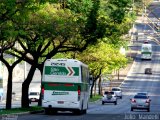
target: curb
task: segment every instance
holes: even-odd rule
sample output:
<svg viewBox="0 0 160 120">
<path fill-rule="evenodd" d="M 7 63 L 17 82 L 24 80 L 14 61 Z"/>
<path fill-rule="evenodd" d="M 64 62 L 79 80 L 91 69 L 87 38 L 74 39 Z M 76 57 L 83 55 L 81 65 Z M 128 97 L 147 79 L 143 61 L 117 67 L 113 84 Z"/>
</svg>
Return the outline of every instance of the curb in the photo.
<svg viewBox="0 0 160 120">
<path fill-rule="evenodd" d="M 99 99 L 95 101 L 89 102 L 90 103 L 96 103 L 100 101 L 101 99 L 102 98 Z"/>
<path fill-rule="evenodd" d="M 43 110 L 39 110 L 35 111 L 22 112 L 17 113 L 5 114 L 0 115 L 0 117 L 1 117 L 9 115 L 23 115 L 32 114 L 43 113 L 45 111 Z"/>
<path fill-rule="evenodd" d="M 44 111 L 45 110 L 40 110 L 38 111 L 34 111 L 28 112 L 31 114 L 43 113 Z"/>
</svg>

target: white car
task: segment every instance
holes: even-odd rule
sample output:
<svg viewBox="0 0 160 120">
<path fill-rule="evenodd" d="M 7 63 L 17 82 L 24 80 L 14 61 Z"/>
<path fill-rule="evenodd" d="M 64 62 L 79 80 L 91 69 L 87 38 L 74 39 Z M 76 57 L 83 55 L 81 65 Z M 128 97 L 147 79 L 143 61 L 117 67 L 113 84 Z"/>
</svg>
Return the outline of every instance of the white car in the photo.
<svg viewBox="0 0 160 120">
<path fill-rule="evenodd" d="M 150 103 L 151 101 L 148 96 L 139 94 L 136 94 L 131 100 L 130 98 L 131 106 L 131 111 L 133 111 L 133 109 L 147 109 L 148 112 L 150 112 Z"/>
<path fill-rule="evenodd" d="M 160 22 L 159 22 L 155 24 L 157 25 L 155 26 L 160 27 Z"/>
<path fill-rule="evenodd" d="M 38 102 L 38 101 L 40 97 L 40 93 L 38 92 L 36 92 L 32 91 L 34 92 L 29 92 L 29 103 L 34 102 Z"/>
<path fill-rule="evenodd" d="M 116 96 L 122 99 L 122 91 L 120 87 L 114 87 L 113 86 L 112 91 L 115 92 Z"/>
<path fill-rule="evenodd" d="M 115 103 L 113 104 L 117 105 L 117 98 L 115 92 L 111 91 L 105 91 L 102 98 L 102 105 L 104 105 L 104 103 Z"/>
</svg>

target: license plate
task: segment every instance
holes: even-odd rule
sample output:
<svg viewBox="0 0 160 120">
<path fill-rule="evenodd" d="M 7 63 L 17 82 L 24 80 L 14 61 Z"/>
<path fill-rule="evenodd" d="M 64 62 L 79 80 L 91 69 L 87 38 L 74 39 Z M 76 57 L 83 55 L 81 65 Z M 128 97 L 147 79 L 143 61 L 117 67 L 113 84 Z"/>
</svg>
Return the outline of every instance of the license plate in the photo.
<svg viewBox="0 0 160 120">
<path fill-rule="evenodd" d="M 58 104 L 64 104 L 64 101 L 58 101 Z"/>
<path fill-rule="evenodd" d="M 112 99 L 112 97 L 107 97 L 107 99 Z"/>
<path fill-rule="evenodd" d="M 31 101 L 35 101 L 35 99 L 31 99 Z"/>
<path fill-rule="evenodd" d="M 143 105 L 138 105 L 138 107 L 143 107 Z"/>
</svg>

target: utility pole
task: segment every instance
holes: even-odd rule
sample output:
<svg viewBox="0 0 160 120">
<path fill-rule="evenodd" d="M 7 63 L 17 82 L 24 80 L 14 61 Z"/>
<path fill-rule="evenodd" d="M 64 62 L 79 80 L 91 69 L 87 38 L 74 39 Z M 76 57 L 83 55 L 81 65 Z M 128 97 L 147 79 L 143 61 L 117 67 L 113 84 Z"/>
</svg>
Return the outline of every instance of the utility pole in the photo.
<svg viewBox="0 0 160 120">
<path fill-rule="evenodd" d="M 131 40 L 133 43 L 134 41 L 134 37 L 135 27 L 134 22 L 133 20 L 132 27 Z M 134 13 L 134 0 L 132 0 L 132 13 Z"/>
</svg>

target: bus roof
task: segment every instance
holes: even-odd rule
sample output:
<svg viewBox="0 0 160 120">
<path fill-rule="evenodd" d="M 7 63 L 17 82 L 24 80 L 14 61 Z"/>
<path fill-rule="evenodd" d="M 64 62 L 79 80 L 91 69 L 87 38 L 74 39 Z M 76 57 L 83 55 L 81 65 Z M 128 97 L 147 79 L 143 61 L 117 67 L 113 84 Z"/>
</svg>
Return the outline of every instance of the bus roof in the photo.
<svg viewBox="0 0 160 120">
<path fill-rule="evenodd" d="M 152 47 L 152 45 L 150 44 L 142 44 L 142 47 Z"/>
<path fill-rule="evenodd" d="M 43 76 L 42 81 L 55 82 L 66 82 L 73 83 L 82 82 L 81 79 L 83 73 L 88 74 L 88 66 L 80 61 L 79 60 L 71 59 L 47 59 L 45 62 L 43 70 Z M 82 70 L 84 71 L 82 74 Z"/>
<path fill-rule="evenodd" d="M 74 66 L 78 66 L 83 65 L 81 66 L 89 67 L 87 65 L 78 60 L 74 59 L 66 59 L 63 58 L 59 59 L 48 59 L 46 60 L 45 65 L 51 65 L 55 63 L 66 63 L 72 66 L 73 65 Z"/>
</svg>

